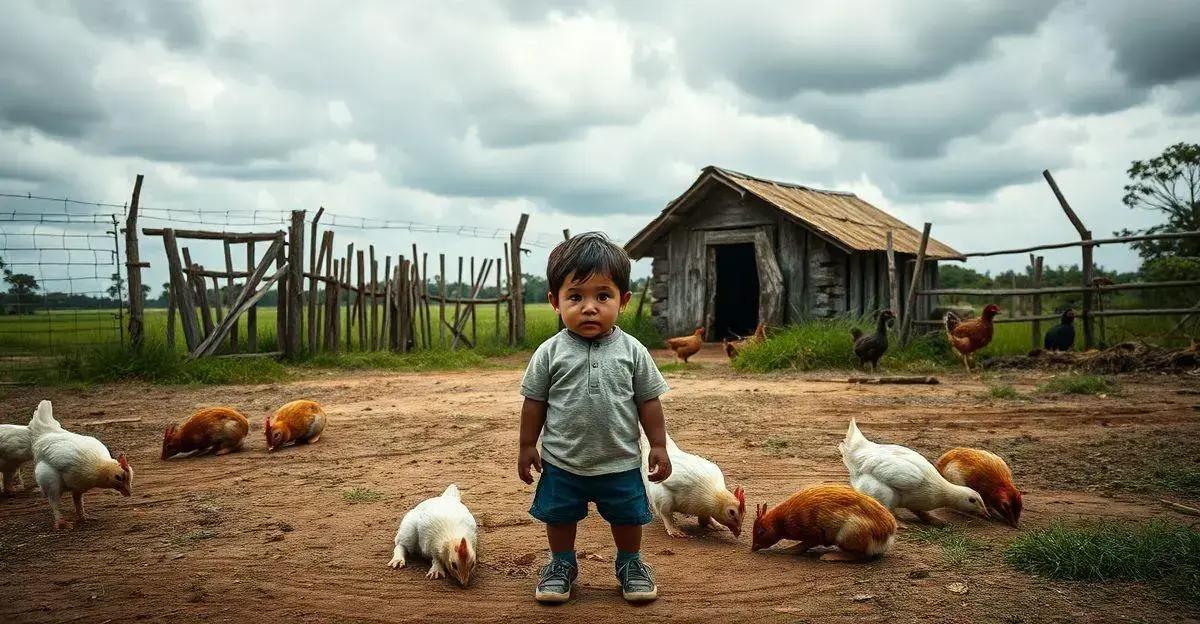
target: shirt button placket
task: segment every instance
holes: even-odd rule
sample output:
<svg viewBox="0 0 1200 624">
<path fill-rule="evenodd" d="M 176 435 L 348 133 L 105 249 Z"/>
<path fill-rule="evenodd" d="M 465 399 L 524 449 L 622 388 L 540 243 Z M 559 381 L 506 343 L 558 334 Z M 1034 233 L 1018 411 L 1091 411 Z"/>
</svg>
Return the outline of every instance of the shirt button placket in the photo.
<svg viewBox="0 0 1200 624">
<path fill-rule="evenodd" d="M 599 376 L 598 369 L 599 365 L 598 356 L 599 343 L 593 343 L 589 353 L 590 366 L 589 369 L 589 391 L 599 391 Z"/>
</svg>

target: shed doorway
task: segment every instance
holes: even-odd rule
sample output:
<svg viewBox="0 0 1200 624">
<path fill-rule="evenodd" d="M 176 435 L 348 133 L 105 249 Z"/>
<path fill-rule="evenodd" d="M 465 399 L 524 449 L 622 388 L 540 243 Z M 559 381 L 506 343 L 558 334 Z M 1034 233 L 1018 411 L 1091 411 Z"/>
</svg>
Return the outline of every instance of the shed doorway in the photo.
<svg viewBox="0 0 1200 624">
<path fill-rule="evenodd" d="M 715 254 L 715 294 L 713 298 L 713 331 L 708 340 L 733 339 L 753 334 L 758 322 L 760 292 L 758 271 L 754 243 L 720 244 L 713 247 Z"/>
</svg>

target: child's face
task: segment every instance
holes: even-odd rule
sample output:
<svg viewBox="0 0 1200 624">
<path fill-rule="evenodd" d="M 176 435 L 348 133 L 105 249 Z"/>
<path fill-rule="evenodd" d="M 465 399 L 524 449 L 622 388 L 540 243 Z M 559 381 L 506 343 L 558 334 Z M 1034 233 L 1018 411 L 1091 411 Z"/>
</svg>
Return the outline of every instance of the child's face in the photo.
<svg viewBox="0 0 1200 624">
<path fill-rule="evenodd" d="M 621 294 L 617 286 L 609 276 L 595 273 L 583 282 L 575 282 L 573 273 L 568 275 L 558 293 L 548 293 L 549 301 L 561 317 L 566 328 L 585 338 L 595 338 L 607 334 L 615 324 L 619 314 L 630 300 L 631 292 Z"/>
</svg>

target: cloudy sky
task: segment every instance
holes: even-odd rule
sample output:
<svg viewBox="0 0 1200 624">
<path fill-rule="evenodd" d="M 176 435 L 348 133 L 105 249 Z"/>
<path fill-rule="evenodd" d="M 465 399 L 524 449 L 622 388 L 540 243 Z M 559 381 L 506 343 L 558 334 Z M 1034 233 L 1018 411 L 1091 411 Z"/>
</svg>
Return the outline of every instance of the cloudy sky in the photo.
<svg viewBox="0 0 1200 624">
<path fill-rule="evenodd" d="M 631 236 L 710 164 L 814 186 L 852 191 L 912 224 L 933 221 L 935 236 L 963 251 L 1067 240 L 1076 236 L 1039 174 L 1050 168 L 1084 220 L 1098 235 L 1155 222 L 1155 215 L 1130 211 L 1119 202 L 1129 160 L 1153 156 L 1174 141 L 1200 142 L 1200 7 L 1197 2 L 976 1 L 720 3 L 716 2 L 476 2 L 10 2 L 0 28 L 0 191 L 125 202 L 135 173 L 147 174 L 144 204 L 153 207 L 276 211 L 324 206 L 334 214 L 511 229 L 521 211 L 530 213 L 534 240 L 553 241 L 562 230 L 604 229 L 621 241 Z M 443 235 L 346 231 L 337 235 L 402 251 L 415 241 L 429 251 L 499 256 L 499 242 Z M 1136 257 L 1120 247 L 1098 253 L 1100 262 L 1119 269 L 1136 268 Z M 980 269 L 1009 268 L 1015 257 L 971 264 Z M 528 268 L 542 271 L 546 250 L 535 247 Z M 1078 252 L 1062 252 L 1047 259 L 1070 262 Z"/>
</svg>

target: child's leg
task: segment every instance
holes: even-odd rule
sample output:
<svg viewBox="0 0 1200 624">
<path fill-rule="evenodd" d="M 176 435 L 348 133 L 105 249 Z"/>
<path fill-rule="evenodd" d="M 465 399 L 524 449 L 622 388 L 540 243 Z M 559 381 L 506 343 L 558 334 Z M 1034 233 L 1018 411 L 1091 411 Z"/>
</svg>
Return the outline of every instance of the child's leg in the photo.
<svg viewBox="0 0 1200 624">
<path fill-rule="evenodd" d="M 561 559 L 576 565 L 575 548 L 575 542 L 577 530 L 577 523 L 562 523 L 560 524 L 546 524 L 546 532 L 552 556 L 557 559 Z"/>
<path fill-rule="evenodd" d="M 612 525 L 611 529 L 614 541 L 619 551 L 630 553 L 636 553 L 640 552 L 642 537 L 642 525 Z"/>
</svg>

